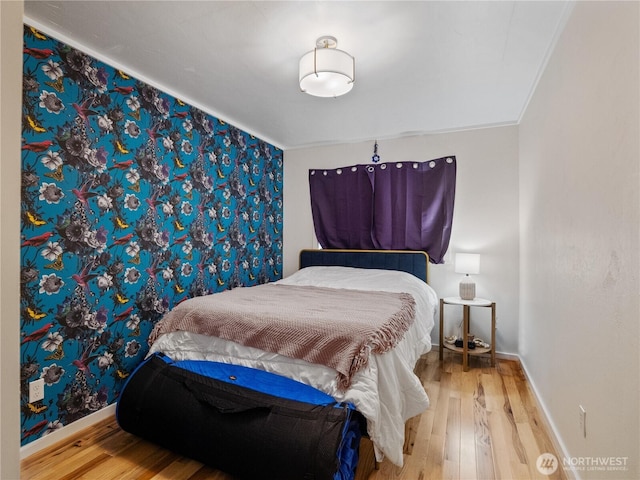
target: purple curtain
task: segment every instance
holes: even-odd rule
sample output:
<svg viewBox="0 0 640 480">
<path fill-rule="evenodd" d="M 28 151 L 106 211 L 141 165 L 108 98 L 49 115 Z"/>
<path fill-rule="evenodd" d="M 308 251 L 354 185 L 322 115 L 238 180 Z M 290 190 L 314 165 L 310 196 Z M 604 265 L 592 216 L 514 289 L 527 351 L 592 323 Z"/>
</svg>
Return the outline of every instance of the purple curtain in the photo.
<svg viewBox="0 0 640 480">
<path fill-rule="evenodd" d="M 310 170 L 309 175 L 312 211 L 316 236 L 322 248 L 365 249 L 406 249 L 427 251 L 432 263 L 441 263 L 448 247 L 451 231 L 455 195 L 456 161 L 454 155 L 424 162 L 402 162 L 371 165 L 359 165 L 328 170 Z"/>
</svg>

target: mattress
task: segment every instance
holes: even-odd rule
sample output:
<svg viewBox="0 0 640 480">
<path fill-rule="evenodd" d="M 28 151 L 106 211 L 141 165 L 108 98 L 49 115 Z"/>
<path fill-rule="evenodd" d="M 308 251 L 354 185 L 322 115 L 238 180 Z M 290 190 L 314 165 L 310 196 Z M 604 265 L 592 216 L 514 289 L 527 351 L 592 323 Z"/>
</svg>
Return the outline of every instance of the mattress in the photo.
<svg viewBox="0 0 640 480">
<path fill-rule="evenodd" d="M 168 333 L 159 337 L 151 347 L 149 355 L 162 352 L 176 361 L 191 360 L 206 360 L 250 367 L 277 374 L 309 385 L 331 396 L 338 402 L 351 403 L 366 418 L 368 435 L 373 442 L 377 461 L 387 459 L 400 467 L 403 463 L 404 423 L 410 418 L 423 412 L 429 405 L 429 400 L 422 384 L 413 371 L 417 359 L 431 349 L 430 333 L 433 327 L 437 303 L 437 295 L 430 286 L 408 273 L 395 271 L 328 266 L 315 266 L 304 268 L 277 282 L 292 285 L 302 285 L 375 291 L 406 292 L 414 297 L 416 309 L 415 321 L 399 343 L 393 350 L 380 355 L 371 355 L 367 367 L 354 376 L 351 386 L 346 391 L 338 387 L 335 370 L 327 367 L 241 345 L 230 341 L 184 331 Z"/>
</svg>

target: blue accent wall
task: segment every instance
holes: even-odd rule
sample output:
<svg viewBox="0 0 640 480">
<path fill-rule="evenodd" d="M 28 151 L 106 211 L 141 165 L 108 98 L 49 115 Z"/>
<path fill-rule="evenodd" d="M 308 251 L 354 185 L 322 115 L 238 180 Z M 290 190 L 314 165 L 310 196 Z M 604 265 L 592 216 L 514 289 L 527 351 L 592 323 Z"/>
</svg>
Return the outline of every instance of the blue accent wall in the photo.
<svg viewBox="0 0 640 480">
<path fill-rule="evenodd" d="M 147 337 L 155 323 L 173 306 L 190 297 L 278 280 L 282 271 L 282 150 L 249 134 L 41 32 L 25 24 L 24 49 L 21 227 L 21 416 L 23 445 L 113 403 L 129 374 L 148 353 Z M 45 400 L 29 403 L 29 381 L 44 378 Z"/>
</svg>

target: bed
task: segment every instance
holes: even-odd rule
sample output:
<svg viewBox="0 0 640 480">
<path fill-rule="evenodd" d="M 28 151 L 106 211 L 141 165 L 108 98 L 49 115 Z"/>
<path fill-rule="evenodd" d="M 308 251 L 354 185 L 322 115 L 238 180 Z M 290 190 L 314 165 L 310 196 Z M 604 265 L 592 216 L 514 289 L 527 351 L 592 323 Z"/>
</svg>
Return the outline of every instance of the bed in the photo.
<svg viewBox="0 0 640 480">
<path fill-rule="evenodd" d="M 386 329 L 375 344 L 357 347 L 359 361 L 352 360 L 346 367 L 342 359 L 327 354 L 343 329 L 334 327 L 325 337 L 332 340 L 300 354 L 300 348 L 279 344 L 275 348 L 263 339 L 269 336 L 243 324 L 241 340 L 231 341 L 226 331 L 212 336 L 208 316 L 206 322 L 194 319 L 191 312 L 201 309 L 197 302 L 221 301 L 224 297 L 218 294 L 189 301 L 173 310 L 189 311 L 180 315 L 175 328 L 166 327 L 171 321 L 165 317 L 152 334 L 148 358 L 164 369 L 164 362 L 176 366 L 181 374 L 214 377 L 224 390 L 240 388 L 235 394 L 270 395 L 270 401 L 287 402 L 282 408 L 294 410 L 300 406 L 296 395 L 287 395 L 289 387 L 274 390 L 253 388 L 255 384 L 272 385 L 282 378 L 326 396 L 330 402 L 309 407 L 323 417 L 312 426 L 298 423 L 284 436 L 278 424 L 274 428 L 273 437 L 290 437 L 283 448 L 291 456 L 292 446 L 315 441 L 311 431 L 320 439 L 332 437 L 318 425 L 328 425 L 325 417 L 341 410 L 336 429 L 340 431 L 333 445 L 320 447 L 324 452 L 343 445 L 345 435 L 358 429 L 369 437 L 374 446 L 376 460 L 387 459 L 400 467 L 403 462 L 404 427 L 407 420 L 423 412 L 430 405 L 425 389 L 413 371 L 417 359 L 431 349 L 430 333 L 434 323 L 437 296 L 428 284 L 428 255 L 423 252 L 398 251 L 304 250 L 300 253 L 300 270 L 260 291 L 255 287 L 240 289 L 237 293 L 261 292 L 260 310 L 269 302 L 269 296 L 288 293 L 297 297 L 299 303 L 314 305 L 304 314 L 305 318 L 316 318 L 314 301 L 326 306 L 328 297 L 312 298 L 303 297 L 308 291 L 331 295 L 331 299 L 341 299 L 343 294 L 379 313 L 388 308 L 393 314 L 382 323 L 400 322 L 402 331 L 398 334 Z M 118 420 L 126 431 L 140 422 L 146 408 L 139 400 L 141 388 L 163 399 L 152 403 L 159 404 L 176 390 L 174 386 L 157 386 L 158 372 L 145 373 L 135 400 L 124 402 L 129 384 L 144 375 L 135 371 L 125 386 L 117 410 Z M 250 450 L 260 452 L 265 443 L 278 443 L 277 439 L 266 440 L 262 432 L 264 426 L 243 425 L 236 440 L 224 442 L 225 447 L 237 441 L 247 456 Z M 220 458 L 210 459 L 203 444 L 210 440 L 204 432 L 204 438 L 196 443 L 203 451 L 194 458 L 249 479 L 251 474 L 220 463 Z M 179 423 L 183 436 L 203 426 L 203 414 L 182 414 Z M 237 379 L 252 373 L 275 376 L 266 379 L 249 377 L 245 385 L 226 385 L 225 378 Z M 325 473 L 296 478 L 350 478 L 348 473 Z M 207 427 L 210 431 L 236 432 L 233 424 Z M 147 416 L 168 418 L 175 414 L 161 408 Z M 149 439 L 162 444 L 162 429 L 155 429 Z M 354 314 L 346 304 L 340 303 L 338 310 L 348 317 Z M 308 449 L 301 447 L 297 460 L 303 461 L 311 455 Z M 215 395 L 212 385 L 207 385 L 207 402 Z M 262 477 L 269 459 L 260 457 Z M 284 302 L 278 297 L 272 297 L 277 310 Z M 184 446 L 186 441 L 172 439 L 170 445 Z M 194 403 L 202 402 L 202 394 L 196 391 Z M 234 304 L 243 304 L 243 297 L 233 297 Z M 288 336 L 285 330 L 276 330 L 275 336 Z M 331 324 L 333 320 L 320 316 L 321 323 Z M 247 301 L 248 308 L 258 307 L 256 301 Z M 406 310 L 413 320 L 404 325 Z M 228 373 L 225 368 L 245 369 Z M 278 478 L 285 478 L 287 474 L 277 471 Z M 218 374 L 209 370 L 212 365 L 219 370 Z M 329 362 L 317 357 L 329 356 Z M 246 447 L 245 441 L 257 443 Z M 217 457 L 230 457 L 228 452 Z M 362 313 L 363 318 L 373 313 Z M 220 333 L 225 327 L 216 327 Z M 133 432 L 145 436 L 144 432 Z"/>
</svg>

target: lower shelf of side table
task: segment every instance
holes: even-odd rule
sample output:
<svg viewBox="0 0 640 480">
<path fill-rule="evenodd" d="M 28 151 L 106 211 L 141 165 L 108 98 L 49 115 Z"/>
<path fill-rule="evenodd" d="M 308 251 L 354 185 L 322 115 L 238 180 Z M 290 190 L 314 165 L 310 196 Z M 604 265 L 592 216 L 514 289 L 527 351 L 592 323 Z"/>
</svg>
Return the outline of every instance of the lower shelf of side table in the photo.
<svg viewBox="0 0 640 480">
<path fill-rule="evenodd" d="M 477 347 L 474 349 L 467 349 L 469 355 L 479 355 L 484 354 L 491 353 L 492 349 L 491 347 Z M 458 347 L 451 344 L 447 344 L 445 341 L 444 346 L 445 348 L 458 353 L 463 354 L 463 347 Z"/>
</svg>

